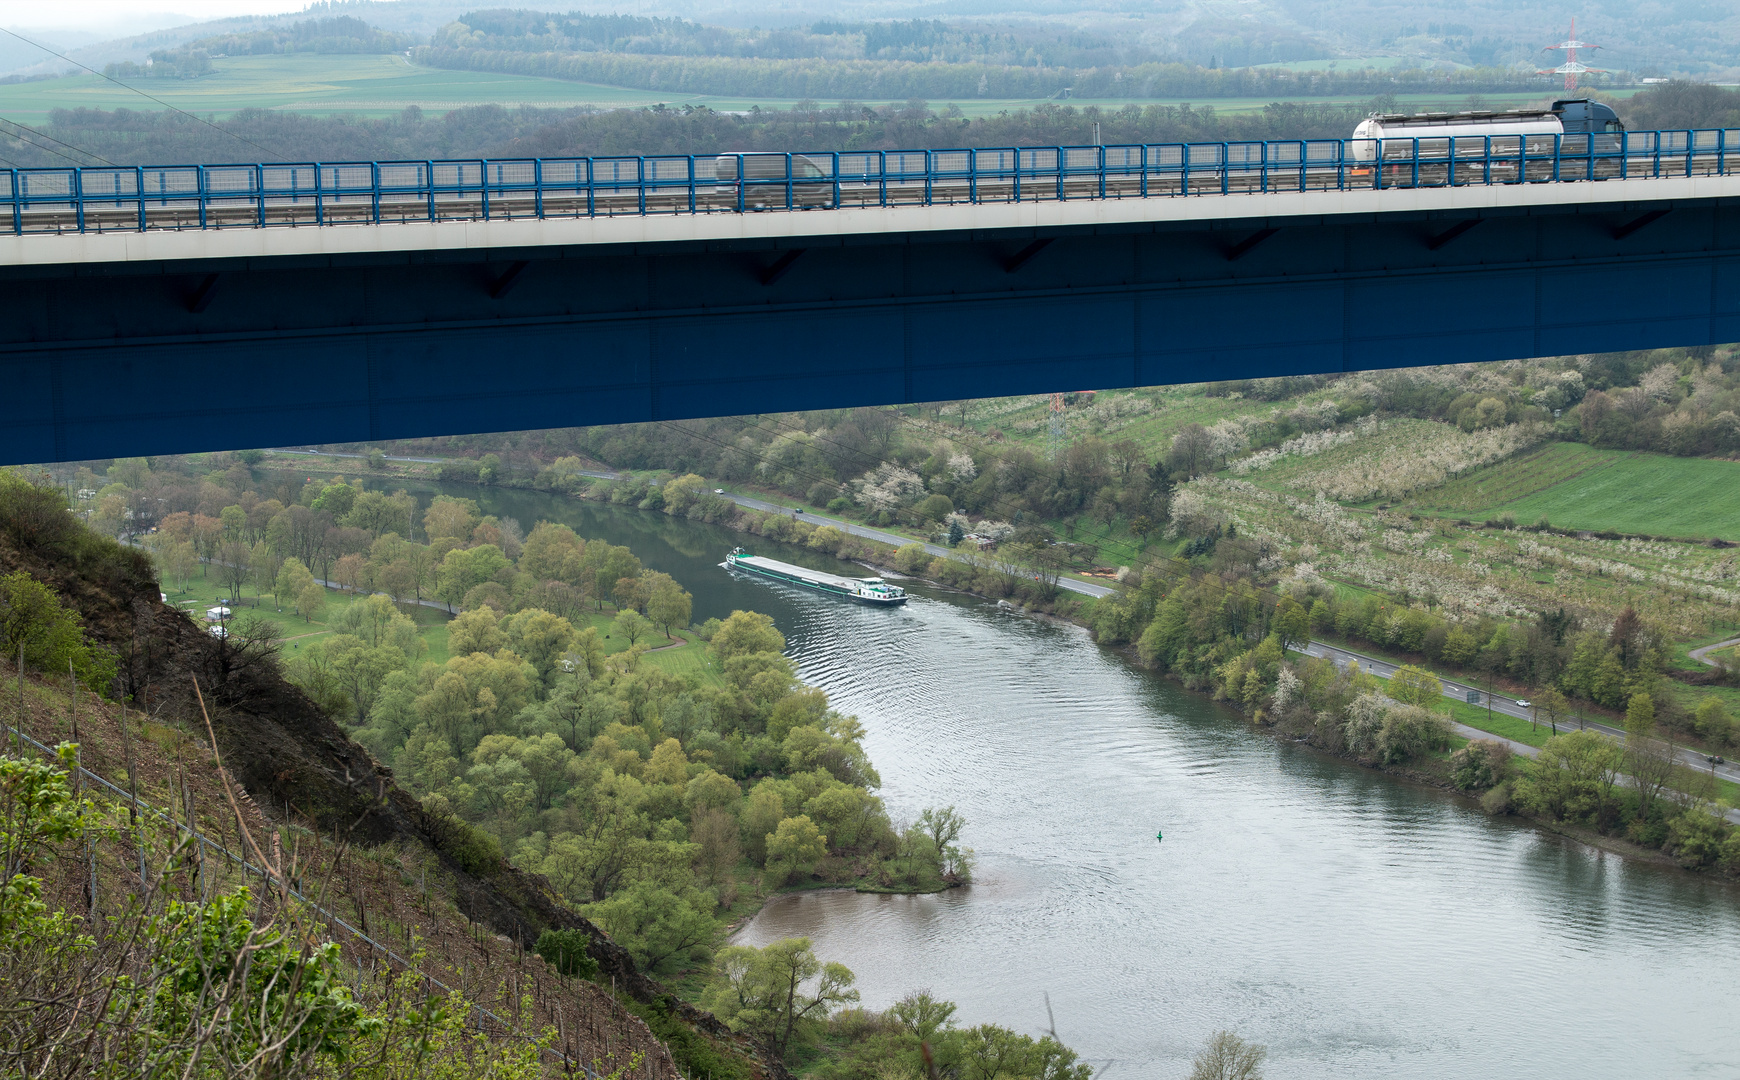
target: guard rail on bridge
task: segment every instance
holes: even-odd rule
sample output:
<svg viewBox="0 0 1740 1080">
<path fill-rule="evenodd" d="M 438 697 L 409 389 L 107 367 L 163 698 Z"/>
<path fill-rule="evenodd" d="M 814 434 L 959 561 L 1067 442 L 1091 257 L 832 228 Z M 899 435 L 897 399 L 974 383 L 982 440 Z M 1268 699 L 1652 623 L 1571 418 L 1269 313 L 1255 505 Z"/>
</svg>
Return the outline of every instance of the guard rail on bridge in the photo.
<svg viewBox="0 0 1740 1080">
<path fill-rule="evenodd" d="M 1331 140 L 899 151 L 386 162 L 0 169 L 0 233 L 37 234 L 709 213 L 923 205 L 1616 180 L 1729 174 L 1740 168 L 1740 129 L 1583 135 Z"/>
</svg>

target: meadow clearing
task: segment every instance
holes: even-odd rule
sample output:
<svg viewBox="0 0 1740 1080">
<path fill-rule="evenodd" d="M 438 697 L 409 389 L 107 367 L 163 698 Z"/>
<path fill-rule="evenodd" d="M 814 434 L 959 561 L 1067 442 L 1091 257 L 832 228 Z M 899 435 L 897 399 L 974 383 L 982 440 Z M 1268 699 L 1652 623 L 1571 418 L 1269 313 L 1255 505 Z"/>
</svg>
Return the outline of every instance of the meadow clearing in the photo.
<svg viewBox="0 0 1740 1080">
<path fill-rule="evenodd" d="M 1557 527 L 1677 537 L 1740 539 L 1740 462 L 1599 449 L 1576 443 L 1553 443 L 1450 483 L 1420 500 L 1422 510 L 1481 520 L 1509 513 L 1520 523 L 1532 523 L 1544 517 Z"/>
</svg>

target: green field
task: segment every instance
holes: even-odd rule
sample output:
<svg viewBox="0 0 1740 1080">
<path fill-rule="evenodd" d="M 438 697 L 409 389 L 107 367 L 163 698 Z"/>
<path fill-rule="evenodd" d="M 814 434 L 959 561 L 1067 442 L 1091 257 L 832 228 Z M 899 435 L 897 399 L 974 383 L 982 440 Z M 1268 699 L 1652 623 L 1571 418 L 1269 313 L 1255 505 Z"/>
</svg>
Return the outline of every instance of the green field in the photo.
<svg viewBox="0 0 1740 1080">
<path fill-rule="evenodd" d="M 433 114 L 480 103 L 555 108 L 590 106 L 601 108 L 640 107 L 658 103 L 704 105 L 719 111 L 742 112 L 753 107 L 785 109 L 796 103 L 792 99 L 726 97 L 623 88 L 529 76 L 416 67 L 402 55 L 284 55 L 217 58 L 213 74 L 194 80 L 150 79 L 131 84 L 139 91 L 92 74 L 0 86 L 0 116 L 28 124 L 45 124 L 55 108 L 159 110 L 164 106 L 143 95 L 202 116 L 223 117 L 242 109 L 258 108 L 301 113 L 388 116 L 414 104 Z M 1042 99 L 960 101 L 964 114 L 977 117 L 1042 104 Z M 1197 106 L 1210 106 L 1222 113 L 1260 112 L 1270 102 L 1268 98 L 1193 100 Z M 1071 99 L 1066 104 L 1117 109 L 1129 104 L 1183 104 L 1183 99 Z M 1460 107 L 1460 97 L 1402 94 L 1397 100 L 1414 109 Z M 1491 95 L 1494 107 L 1534 103 L 1540 95 Z M 1315 104 L 1356 104 L 1351 98 L 1313 100 Z M 896 104 L 871 98 L 864 105 Z"/>
<path fill-rule="evenodd" d="M 1574 443 L 1553 443 L 1540 450 L 1476 471 L 1420 498 L 1422 509 L 1448 516 L 1485 519 L 1509 512 L 1519 524 L 1532 524 L 1544 515 L 1555 527 L 1694 538 L 1740 539 L 1740 463 L 1623 451 L 1601 450 Z"/>
<path fill-rule="evenodd" d="M 609 107 L 644 105 L 673 100 L 669 95 L 517 75 L 417 68 L 400 55 L 284 55 L 217 59 L 214 74 L 194 80 L 139 80 L 136 89 L 175 107 L 202 115 L 224 116 L 246 107 L 321 114 L 391 115 L 412 104 L 437 112 L 486 103 L 561 108 L 586 105 Z M 55 108 L 159 110 L 162 106 L 123 86 L 93 74 L 0 86 L 0 115 L 25 123 L 44 123 Z"/>
<path fill-rule="evenodd" d="M 661 669 L 672 675 L 689 677 L 704 685 L 723 686 L 724 682 L 717 665 L 708 651 L 705 644 L 691 634 L 679 631 L 679 635 L 689 642 L 685 646 L 647 653 L 641 662 Z"/>
</svg>

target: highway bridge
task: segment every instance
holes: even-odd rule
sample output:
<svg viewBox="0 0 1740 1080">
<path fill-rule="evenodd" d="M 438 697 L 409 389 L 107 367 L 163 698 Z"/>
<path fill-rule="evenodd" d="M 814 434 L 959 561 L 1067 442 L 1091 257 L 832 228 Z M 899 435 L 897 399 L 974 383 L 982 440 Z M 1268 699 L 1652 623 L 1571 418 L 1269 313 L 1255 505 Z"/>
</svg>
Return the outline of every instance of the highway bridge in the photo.
<svg viewBox="0 0 1740 1080">
<path fill-rule="evenodd" d="M 324 443 L 1407 366 L 1740 341 L 1740 130 L 1592 136 L 1386 141 L 1379 152 L 1336 141 L 644 158 L 0 170 L 0 377 L 7 388 L 0 462 L 41 462 L 259 445 Z"/>
</svg>

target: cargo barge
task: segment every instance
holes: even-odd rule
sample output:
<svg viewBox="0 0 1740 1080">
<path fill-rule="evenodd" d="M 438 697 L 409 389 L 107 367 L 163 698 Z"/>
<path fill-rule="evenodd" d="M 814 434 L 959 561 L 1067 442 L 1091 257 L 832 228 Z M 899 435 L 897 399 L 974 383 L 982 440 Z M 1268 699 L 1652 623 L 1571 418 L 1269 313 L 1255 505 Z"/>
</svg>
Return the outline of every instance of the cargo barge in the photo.
<svg viewBox="0 0 1740 1080">
<path fill-rule="evenodd" d="M 877 606 L 895 606 L 906 603 L 907 597 L 902 588 L 885 583 L 881 578 L 850 578 L 825 573 L 771 559 L 750 555 L 740 547 L 726 556 L 726 568 L 745 571 L 775 580 L 802 586 L 857 602 Z"/>
</svg>

